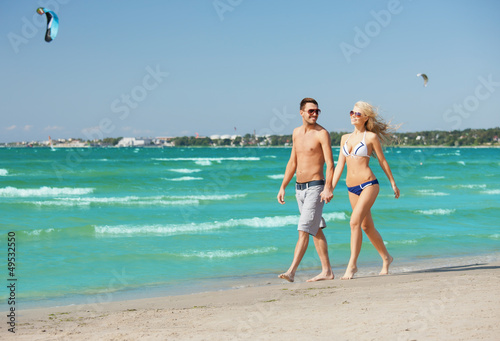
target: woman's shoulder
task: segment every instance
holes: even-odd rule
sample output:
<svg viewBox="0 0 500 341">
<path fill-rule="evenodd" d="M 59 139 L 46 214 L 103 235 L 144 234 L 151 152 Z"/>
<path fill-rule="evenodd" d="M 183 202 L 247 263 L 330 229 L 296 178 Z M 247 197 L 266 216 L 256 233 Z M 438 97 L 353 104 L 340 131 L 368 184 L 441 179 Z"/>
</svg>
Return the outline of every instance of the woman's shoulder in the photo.
<svg viewBox="0 0 500 341">
<path fill-rule="evenodd" d="M 340 147 L 344 146 L 346 142 L 351 134 L 352 133 L 345 133 L 347 134 L 343 134 L 341 137 L 339 145 Z"/>
<path fill-rule="evenodd" d="M 370 146 L 374 149 L 377 150 L 382 146 L 382 143 L 379 136 L 376 133 L 368 131 L 367 132 L 365 139 L 366 144 Z"/>
<path fill-rule="evenodd" d="M 365 139 L 367 142 L 375 140 L 378 140 L 379 139 L 377 134 L 373 132 L 369 131 L 366 131 L 366 134 Z"/>
</svg>

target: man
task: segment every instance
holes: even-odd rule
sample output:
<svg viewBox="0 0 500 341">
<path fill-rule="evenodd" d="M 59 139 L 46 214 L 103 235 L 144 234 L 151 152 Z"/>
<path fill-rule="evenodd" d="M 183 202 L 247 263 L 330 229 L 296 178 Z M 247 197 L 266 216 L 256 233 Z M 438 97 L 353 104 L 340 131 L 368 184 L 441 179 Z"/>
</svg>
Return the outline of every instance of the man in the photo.
<svg viewBox="0 0 500 341">
<path fill-rule="evenodd" d="M 300 114 L 302 118 L 302 125 L 294 129 L 292 138 L 293 144 L 290 158 L 287 165 L 281 187 L 277 196 L 279 202 L 284 205 L 285 189 L 296 173 L 296 197 L 301 215 L 299 220 L 298 229 L 299 234 L 292 263 L 287 272 L 279 275 L 280 278 L 293 282 L 296 271 L 307 249 L 309 242 L 309 235 L 313 236 L 314 243 L 322 265 L 322 270 L 320 274 L 308 280 L 308 282 L 323 280 L 330 280 L 334 278 L 329 259 L 326 239 L 322 230 L 326 225 L 322 215 L 323 206 L 333 198 L 332 187 L 332 181 L 334 170 L 334 164 L 329 133 L 316 122 L 321 111 L 318 107 L 317 101 L 311 98 L 304 98 L 300 105 Z M 326 180 L 323 170 L 326 162 Z"/>
</svg>

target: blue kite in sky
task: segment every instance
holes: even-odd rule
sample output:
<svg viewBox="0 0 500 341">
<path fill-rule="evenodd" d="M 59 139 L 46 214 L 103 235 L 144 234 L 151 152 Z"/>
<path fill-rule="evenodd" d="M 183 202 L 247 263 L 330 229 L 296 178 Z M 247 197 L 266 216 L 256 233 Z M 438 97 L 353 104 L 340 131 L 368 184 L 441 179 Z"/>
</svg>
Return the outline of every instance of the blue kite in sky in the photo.
<svg viewBox="0 0 500 341">
<path fill-rule="evenodd" d="M 59 23 L 58 17 L 54 12 L 49 10 L 45 8 L 40 7 L 37 9 L 37 13 L 41 15 L 45 14 L 47 19 L 47 28 L 45 36 L 45 41 L 47 42 L 51 42 L 57 36 Z"/>
</svg>

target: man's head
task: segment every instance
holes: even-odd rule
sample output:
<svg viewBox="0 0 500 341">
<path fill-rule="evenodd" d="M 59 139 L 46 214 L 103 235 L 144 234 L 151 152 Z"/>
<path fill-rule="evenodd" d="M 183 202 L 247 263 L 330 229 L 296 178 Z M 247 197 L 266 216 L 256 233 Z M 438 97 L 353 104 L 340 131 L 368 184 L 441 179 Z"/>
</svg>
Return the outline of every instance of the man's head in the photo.
<svg viewBox="0 0 500 341">
<path fill-rule="evenodd" d="M 321 111 L 318 107 L 318 105 L 317 101 L 312 98 L 305 98 L 301 101 L 300 112 L 300 113 L 303 119 L 304 124 L 315 124 Z"/>
<path fill-rule="evenodd" d="M 301 101 L 300 106 L 300 110 L 304 110 L 305 107 L 307 103 L 311 103 L 317 106 L 318 106 L 318 104 L 316 100 L 312 98 L 305 98 Z"/>
</svg>

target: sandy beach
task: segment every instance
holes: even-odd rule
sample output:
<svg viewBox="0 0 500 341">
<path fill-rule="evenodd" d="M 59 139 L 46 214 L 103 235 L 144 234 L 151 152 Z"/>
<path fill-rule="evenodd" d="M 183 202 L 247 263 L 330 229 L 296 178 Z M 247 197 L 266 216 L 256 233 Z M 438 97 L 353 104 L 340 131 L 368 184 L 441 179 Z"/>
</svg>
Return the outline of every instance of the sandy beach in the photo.
<svg viewBox="0 0 500 341">
<path fill-rule="evenodd" d="M 339 280 L 340 272 L 335 280 L 309 283 L 299 276 L 294 284 L 271 277 L 266 285 L 214 292 L 86 305 L 78 305 L 17 311 L 15 335 L 8 331 L 5 322 L 0 326 L 1 339 L 34 340 L 229 340 L 237 339 L 288 340 L 310 339 L 315 340 L 498 340 L 500 315 L 500 263 L 488 264 L 475 264 L 384 276 L 367 276 L 348 281 Z"/>
</svg>

